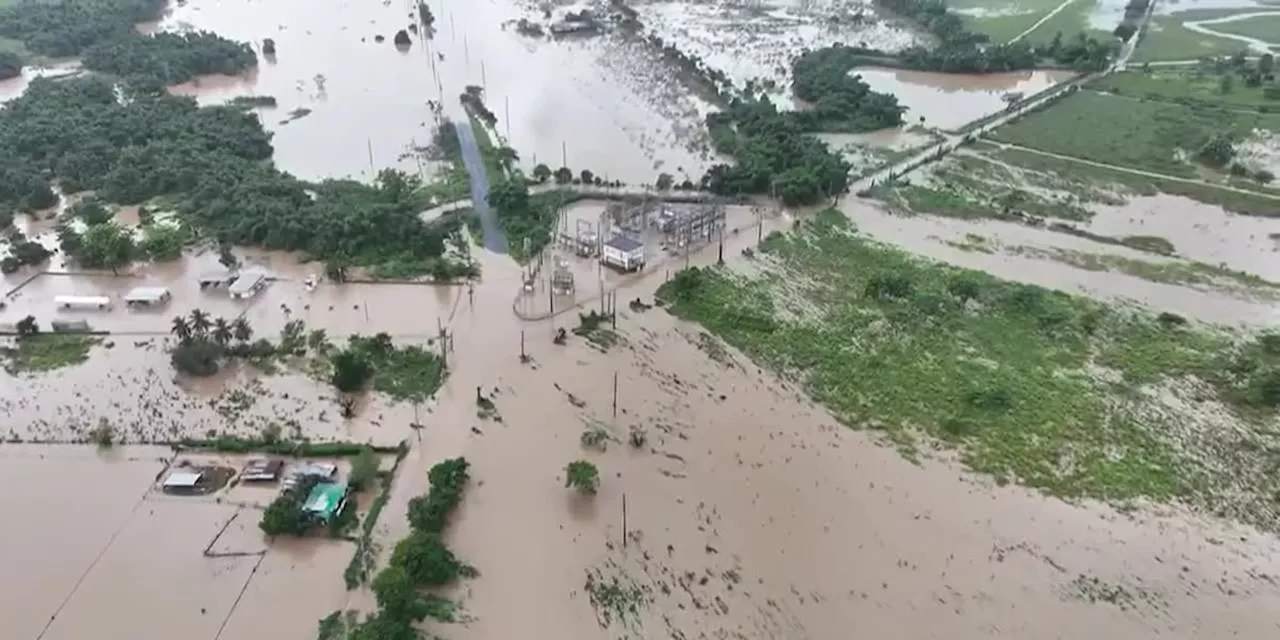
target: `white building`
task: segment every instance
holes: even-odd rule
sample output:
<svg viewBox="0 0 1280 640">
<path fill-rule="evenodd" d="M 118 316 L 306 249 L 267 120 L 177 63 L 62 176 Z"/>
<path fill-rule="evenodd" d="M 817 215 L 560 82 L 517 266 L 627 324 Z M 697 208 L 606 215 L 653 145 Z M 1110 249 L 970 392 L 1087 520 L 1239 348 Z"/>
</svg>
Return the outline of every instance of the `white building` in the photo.
<svg viewBox="0 0 1280 640">
<path fill-rule="evenodd" d="M 253 296 L 264 287 L 268 281 L 267 274 L 259 270 L 252 269 L 250 270 L 242 271 L 228 289 L 230 296 L 234 299 L 246 299 Z"/>
<path fill-rule="evenodd" d="M 124 298 L 127 305 L 131 307 L 138 306 L 150 306 L 163 304 L 168 301 L 171 295 L 168 289 L 164 287 L 137 287 L 128 292 Z"/>
<path fill-rule="evenodd" d="M 601 262 L 606 265 L 624 271 L 635 271 L 643 269 L 645 264 L 644 253 L 644 245 L 637 240 L 626 236 L 618 235 L 603 244 Z"/>
<path fill-rule="evenodd" d="M 104 296 L 55 296 L 55 303 L 58 308 L 65 309 L 96 309 L 103 310 L 110 309 L 112 305 L 110 297 Z"/>
</svg>

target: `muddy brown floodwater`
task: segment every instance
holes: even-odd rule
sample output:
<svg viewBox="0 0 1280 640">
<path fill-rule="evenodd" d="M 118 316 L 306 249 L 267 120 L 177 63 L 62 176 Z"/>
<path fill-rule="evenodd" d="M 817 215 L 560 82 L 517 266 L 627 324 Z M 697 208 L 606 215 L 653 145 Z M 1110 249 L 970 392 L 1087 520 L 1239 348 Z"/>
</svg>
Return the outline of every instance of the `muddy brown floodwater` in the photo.
<svg viewBox="0 0 1280 640">
<path fill-rule="evenodd" d="M 160 27 L 205 29 L 259 46 L 265 37 L 276 40 L 277 55 L 263 58 L 258 70 L 241 78 L 205 78 L 177 90 L 212 103 L 243 95 L 276 96 L 278 107 L 258 110 L 268 128 L 275 133 L 276 163 L 305 178 L 344 176 L 370 177 L 370 165 L 419 169 L 409 147 L 429 143 L 434 123 L 427 102 L 436 99 L 456 118 L 461 115 L 458 97 L 468 84 L 484 87 L 489 108 L 499 117 L 498 130 L 520 154 L 528 169 L 537 162 L 591 169 L 595 174 L 634 183 L 652 182 L 660 170 L 696 179 L 713 157 L 707 153 L 701 122 L 707 107 L 680 90 L 653 51 L 615 36 L 555 41 L 522 37 L 503 24 L 524 17 L 541 18 L 504 2 L 454 4 L 430 2 L 436 19 L 433 37 L 425 41 L 417 35 L 408 50 L 398 50 L 390 41 L 396 31 L 408 27 L 413 4 L 400 0 L 376 4 L 346 0 L 318 5 L 301 1 L 195 0 L 174 8 Z M 308 109 L 310 114 L 294 120 L 289 113 Z"/>
<path fill-rule="evenodd" d="M 648 297 L 663 278 L 661 271 L 620 291 L 619 343 L 604 352 L 577 337 L 561 348 L 550 341 L 556 325 L 574 327 L 577 318 L 519 325 L 500 315 L 462 310 L 455 319 L 456 367 L 393 492 L 383 547 L 408 532 L 401 505 L 425 490 L 427 467 L 445 456 L 467 455 L 475 477 L 449 535 L 451 546 L 482 572 L 456 591 L 471 622 L 438 629 L 450 638 L 515 637 L 534 624 L 542 635 L 561 638 L 640 637 L 847 638 L 850 628 L 870 637 L 1063 638 L 1099 633 L 1130 637 L 1260 637 L 1280 630 L 1280 596 L 1273 577 L 1280 568 L 1280 550 L 1269 536 L 1171 511 L 1141 510 L 1130 517 L 1096 504 L 1072 505 L 1017 488 L 997 488 L 941 459 L 914 466 L 867 434 L 848 430 L 804 399 L 802 391 L 765 373 L 730 348 L 711 349 L 699 330 L 657 310 L 630 312 L 624 301 Z M 648 599 L 629 632 L 617 622 L 602 632 L 583 587 L 587 570 L 645 588 Z M 602 469 L 601 491 L 585 501 L 563 488 L 562 467 L 574 458 L 590 458 Z M 604 453 L 584 452 L 578 437 L 589 424 L 606 427 L 614 439 Z M 501 422 L 476 416 L 475 387 L 494 398 Z M 754 242 L 754 233 L 731 236 L 725 254 L 734 256 Z M 626 443 L 631 428 L 644 429 L 648 443 L 637 450 Z M 477 310 L 504 296 L 487 287 L 477 294 Z M 521 329 L 531 364 L 519 365 Z M 695 265 L 715 260 L 713 249 L 694 258 Z M 627 503 L 627 545 L 623 547 L 622 510 Z M 618 378 L 617 415 L 612 410 L 614 374 Z M 520 522 L 518 538 L 511 538 L 511 522 Z"/>
<path fill-rule="evenodd" d="M 958 129 L 971 122 L 1001 111 L 1007 105 L 1003 97 L 1009 93 L 1022 93 L 1029 96 L 1071 79 L 1077 74 L 1069 71 L 1035 71 L 1000 73 L 984 75 L 938 73 L 893 69 L 859 68 L 850 72 L 862 77 L 873 90 L 892 93 L 907 110 L 903 119 L 910 124 L 922 123 L 926 126 L 946 130 Z"/>
</svg>

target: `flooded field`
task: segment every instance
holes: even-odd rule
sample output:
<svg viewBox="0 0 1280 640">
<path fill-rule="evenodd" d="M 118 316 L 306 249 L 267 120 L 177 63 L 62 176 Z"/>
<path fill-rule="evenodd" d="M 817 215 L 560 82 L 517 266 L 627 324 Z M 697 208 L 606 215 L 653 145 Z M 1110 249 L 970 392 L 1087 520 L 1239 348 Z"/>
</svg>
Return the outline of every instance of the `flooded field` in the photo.
<svg viewBox="0 0 1280 640">
<path fill-rule="evenodd" d="M 892 93 L 908 110 L 903 116 L 906 122 L 944 130 L 956 130 L 969 123 L 1001 111 L 1006 107 L 1008 94 L 1021 94 L 1028 97 L 1075 77 L 1076 73 L 1068 71 L 1030 71 L 980 75 L 948 74 L 902 70 L 860 68 L 850 72 L 862 77 L 873 90 Z"/>
<path fill-rule="evenodd" d="M 258 70 L 243 79 L 208 79 L 180 89 L 205 101 L 220 101 L 243 95 L 268 95 L 277 98 L 277 108 L 258 110 L 275 137 L 276 161 L 281 167 L 305 178 L 340 176 L 370 177 L 370 167 L 396 166 L 413 172 L 420 168 L 409 147 L 428 143 L 433 123 L 428 100 L 440 101 L 455 118 L 461 115 L 457 98 L 468 84 L 484 87 L 488 106 L 499 117 L 498 130 L 521 155 L 521 164 L 561 164 L 632 183 L 651 182 L 659 171 L 697 177 L 710 159 L 705 149 L 700 118 L 707 108 L 678 88 L 653 51 L 615 36 L 555 41 L 525 38 L 503 24 L 532 14 L 504 2 L 456 7 L 432 4 L 437 17 L 434 35 L 400 51 L 390 41 L 391 34 L 408 26 L 411 4 L 391 1 L 379 7 L 348 0 L 318 6 L 302 2 L 266 3 L 253 0 L 196 0 L 175 8 L 160 27 L 212 30 L 226 37 L 257 43 L 268 37 L 276 41 L 277 55 L 264 58 Z M 300 109 L 308 110 L 306 117 L 290 117 Z"/>
<path fill-rule="evenodd" d="M 915 37 L 900 27 L 883 20 L 875 14 L 868 3 L 844 0 L 824 2 L 799 2 L 780 0 L 775 2 L 743 4 L 729 2 L 642 2 L 633 4 L 647 30 L 692 56 L 725 73 L 740 88 L 749 80 L 772 82 L 788 101 L 790 93 L 790 61 L 805 49 L 816 49 L 838 43 L 871 47 L 886 51 L 898 51 L 915 43 Z"/>
<path fill-rule="evenodd" d="M 348 597 L 338 576 L 351 556 L 351 544 L 327 539 L 267 546 L 256 526 L 258 511 L 206 497 L 169 496 L 155 486 L 172 453 L 160 448 L 131 447 L 99 452 L 89 448 L 6 444 L 0 447 L 0 477 L 10 484 L 25 483 L 33 488 L 21 495 L 10 492 L 0 503 L 20 527 L 8 527 L 0 555 L 14 574 L 40 578 L 0 581 L 0 620 L 6 638 L 63 640 L 109 636 L 149 640 L 194 635 L 207 638 L 269 635 L 285 638 L 312 638 L 316 619 L 343 605 Z"/>
</svg>

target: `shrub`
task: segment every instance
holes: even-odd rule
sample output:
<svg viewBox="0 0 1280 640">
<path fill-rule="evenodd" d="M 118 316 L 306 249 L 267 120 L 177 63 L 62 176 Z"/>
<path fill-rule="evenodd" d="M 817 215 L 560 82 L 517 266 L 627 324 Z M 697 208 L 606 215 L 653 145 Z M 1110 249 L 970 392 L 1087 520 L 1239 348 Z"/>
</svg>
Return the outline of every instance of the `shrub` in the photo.
<svg viewBox="0 0 1280 640">
<path fill-rule="evenodd" d="M 595 465 L 586 461 L 579 460 L 568 463 L 566 467 L 565 487 L 574 488 L 584 493 L 593 494 L 598 490 L 599 482 L 599 473 Z"/>
<path fill-rule="evenodd" d="M 356 491 L 362 491 L 368 487 L 377 475 L 379 462 L 372 448 L 365 446 L 353 460 L 348 480 L 349 486 Z"/>
</svg>

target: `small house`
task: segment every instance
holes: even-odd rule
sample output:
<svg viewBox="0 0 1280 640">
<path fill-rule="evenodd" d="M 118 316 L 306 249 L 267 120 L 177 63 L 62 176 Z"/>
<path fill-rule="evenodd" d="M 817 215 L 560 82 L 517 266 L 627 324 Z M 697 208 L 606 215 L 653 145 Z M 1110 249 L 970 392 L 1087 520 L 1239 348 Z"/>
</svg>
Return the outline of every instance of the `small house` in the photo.
<svg viewBox="0 0 1280 640">
<path fill-rule="evenodd" d="M 619 270 L 629 272 L 644 269 L 644 244 L 635 239 L 624 235 L 618 235 L 604 243 L 601 260 L 603 264 Z"/>
<path fill-rule="evenodd" d="M 197 471 L 179 470 L 172 473 L 166 478 L 162 484 L 163 490 L 180 492 L 194 490 L 201 480 L 203 474 Z"/>
<path fill-rule="evenodd" d="M 327 524 L 333 521 L 342 511 L 347 504 L 348 486 L 344 483 L 319 483 L 312 488 L 304 503 L 302 509 L 303 513 L 319 522 Z"/>
<path fill-rule="evenodd" d="M 132 307 L 146 307 L 162 305 L 170 299 L 171 295 L 169 290 L 164 287 L 137 287 L 128 292 L 124 298 L 127 306 Z"/>
<path fill-rule="evenodd" d="M 231 284 L 228 289 L 231 297 L 235 299 L 246 299 L 252 297 L 265 286 L 268 280 L 267 274 L 259 270 L 253 269 L 242 271 Z"/>
<path fill-rule="evenodd" d="M 278 479 L 284 467 L 284 462 L 280 459 L 255 459 L 250 461 L 244 468 L 241 473 L 241 480 L 245 482 L 272 482 Z"/>
<path fill-rule="evenodd" d="M 81 320 L 54 320 L 50 322 L 51 329 L 56 333 L 86 333 L 90 332 L 90 327 L 87 321 Z"/>
<path fill-rule="evenodd" d="M 316 478 L 323 482 L 326 482 L 333 479 L 337 474 L 338 469 L 337 465 L 330 463 L 309 463 L 288 471 L 282 483 L 283 490 L 290 490 L 294 488 L 302 478 Z"/>
<path fill-rule="evenodd" d="M 197 280 L 201 289 L 212 287 L 222 287 L 227 286 L 236 280 L 236 274 L 226 267 L 219 267 L 201 273 Z"/>
<path fill-rule="evenodd" d="M 86 309 L 107 310 L 111 308 L 112 304 L 111 299 L 106 296 L 76 296 L 66 295 L 64 296 L 55 296 L 55 303 L 58 308 L 67 310 L 72 309 Z"/>
</svg>

